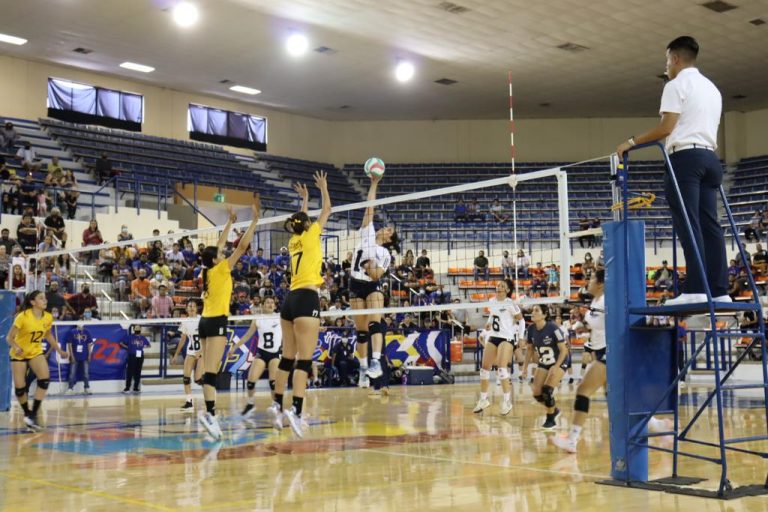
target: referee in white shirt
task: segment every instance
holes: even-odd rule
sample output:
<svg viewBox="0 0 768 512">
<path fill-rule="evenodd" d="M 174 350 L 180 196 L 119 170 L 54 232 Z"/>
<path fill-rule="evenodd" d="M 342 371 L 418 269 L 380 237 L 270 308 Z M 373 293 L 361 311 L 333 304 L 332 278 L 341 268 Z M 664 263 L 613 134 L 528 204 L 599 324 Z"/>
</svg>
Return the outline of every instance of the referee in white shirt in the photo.
<svg viewBox="0 0 768 512">
<path fill-rule="evenodd" d="M 661 121 L 655 128 L 638 136 L 630 138 L 618 146 L 617 153 L 621 159 L 624 152 L 635 145 L 666 139 L 666 145 L 683 201 L 681 206 L 671 181 L 669 168 L 665 176 L 665 193 L 671 212 L 672 221 L 683 249 L 687 267 L 687 276 L 680 296 L 665 303 L 670 305 L 706 302 L 705 278 L 715 302 L 729 302 L 726 251 L 723 230 L 719 223 L 717 209 L 719 190 L 723 177 L 723 170 L 715 151 L 722 106 L 722 97 L 716 86 L 694 66 L 700 46 L 691 36 L 680 36 L 668 44 L 666 51 L 666 74 L 669 78 L 662 95 L 660 111 Z M 695 245 L 698 246 L 705 270 L 705 276 L 700 275 L 695 256 Z M 694 240 L 690 237 L 683 214 L 684 207 L 692 227 Z"/>
</svg>

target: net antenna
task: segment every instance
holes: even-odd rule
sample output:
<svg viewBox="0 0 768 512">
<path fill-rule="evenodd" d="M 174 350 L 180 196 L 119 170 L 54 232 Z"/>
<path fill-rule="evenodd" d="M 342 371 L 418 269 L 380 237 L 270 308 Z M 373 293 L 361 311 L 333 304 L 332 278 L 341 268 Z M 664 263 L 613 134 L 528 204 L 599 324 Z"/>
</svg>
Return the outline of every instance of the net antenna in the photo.
<svg viewBox="0 0 768 512">
<path fill-rule="evenodd" d="M 513 227 L 514 277 L 515 289 L 514 291 L 515 297 L 519 297 L 518 271 L 517 262 L 518 247 L 517 226 L 517 203 L 516 192 L 517 182 L 514 178 L 516 173 L 515 164 L 516 153 L 514 141 L 515 126 L 514 119 L 514 101 L 513 88 L 512 71 L 510 70 L 508 74 L 509 102 L 509 111 L 510 121 L 509 125 L 510 135 L 510 149 L 511 171 L 511 176 L 513 179 L 509 182 L 512 189 Z"/>
</svg>

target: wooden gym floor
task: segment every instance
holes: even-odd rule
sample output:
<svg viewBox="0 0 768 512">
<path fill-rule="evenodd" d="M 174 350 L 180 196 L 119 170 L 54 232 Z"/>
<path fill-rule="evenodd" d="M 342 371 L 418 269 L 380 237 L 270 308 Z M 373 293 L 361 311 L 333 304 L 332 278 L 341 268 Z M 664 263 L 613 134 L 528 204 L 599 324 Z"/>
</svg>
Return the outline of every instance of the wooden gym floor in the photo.
<svg viewBox="0 0 768 512">
<path fill-rule="evenodd" d="M 205 442 L 193 416 L 180 413 L 181 395 L 106 396 L 85 398 L 53 397 L 44 403 L 45 432 L 30 434 L 22 429 L 18 406 L 0 416 L 0 511 L 192 511 L 196 510 L 387 511 L 449 510 L 496 511 L 643 511 L 654 510 L 737 511 L 768 510 L 766 496 L 723 501 L 594 484 L 609 475 L 608 421 L 605 401 L 596 398 L 576 456 L 557 451 L 547 439 L 567 430 L 574 386 L 562 385 L 557 397 L 564 412 L 556 433 L 541 431 L 542 408 L 532 400 L 528 385 L 514 384 L 514 409 L 506 419 L 497 416 L 498 393 L 494 405 L 480 416 L 470 412 L 476 398 L 477 384 L 393 388 L 390 398 L 369 398 L 367 390 L 339 389 L 309 391 L 306 407 L 312 426 L 304 440 L 295 439 L 289 429 L 279 434 L 270 428 L 263 410 L 269 404 L 267 395 L 260 392 L 255 425 L 246 428 L 234 419 L 245 398 L 242 392 L 220 394 L 219 411 L 226 439 L 220 444 Z M 764 434 L 764 401 L 747 395 L 733 395 L 726 401 L 730 430 L 738 429 L 738 435 Z M 761 483 L 766 479 L 766 463 L 758 457 L 734 454 L 729 459 L 733 485 Z M 714 465 L 684 458 L 680 474 L 709 478 L 701 486 L 715 489 L 719 472 Z M 670 456 L 652 451 L 650 462 L 653 479 L 670 475 Z M 706 414 L 697 433 L 702 438 L 715 435 L 713 414 Z M 700 401 L 705 389 L 687 388 L 688 404 Z"/>
</svg>

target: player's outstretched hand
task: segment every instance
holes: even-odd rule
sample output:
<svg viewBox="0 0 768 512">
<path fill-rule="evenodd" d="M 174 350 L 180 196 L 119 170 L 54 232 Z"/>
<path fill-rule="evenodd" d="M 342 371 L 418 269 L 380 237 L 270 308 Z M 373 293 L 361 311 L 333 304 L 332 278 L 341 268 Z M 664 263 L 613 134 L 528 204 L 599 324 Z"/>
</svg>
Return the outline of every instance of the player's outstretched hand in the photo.
<svg viewBox="0 0 768 512">
<path fill-rule="evenodd" d="M 299 195 L 302 200 L 306 199 L 309 197 L 309 193 L 307 188 L 305 184 L 301 183 L 294 183 L 293 188 Z"/>
<path fill-rule="evenodd" d="M 315 183 L 318 188 L 323 189 L 327 187 L 327 173 L 322 170 L 318 170 L 314 175 L 314 179 Z"/>
<path fill-rule="evenodd" d="M 251 207 L 253 216 L 254 219 L 258 219 L 261 213 L 261 203 L 260 194 L 256 192 L 253 203 Z"/>
</svg>

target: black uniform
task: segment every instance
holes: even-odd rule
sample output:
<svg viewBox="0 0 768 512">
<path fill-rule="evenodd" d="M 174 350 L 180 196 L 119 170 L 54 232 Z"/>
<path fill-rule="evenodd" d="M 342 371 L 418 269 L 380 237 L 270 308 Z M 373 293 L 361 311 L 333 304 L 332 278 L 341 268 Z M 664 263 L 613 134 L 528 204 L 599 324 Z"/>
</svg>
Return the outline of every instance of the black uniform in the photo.
<svg viewBox="0 0 768 512">
<path fill-rule="evenodd" d="M 560 348 L 559 343 L 565 343 L 565 339 L 561 330 L 554 322 L 548 321 L 541 330 L 537 329 L 535 324 L 531 324 L 527 330 L 527 342 L 532 344 L 538 355 L 539 360 L 538 367 L 547 370 L 554 366 L 560 354 Z M 568 366 L 567 356 L 561 364 L 561 369 L 566 370 Z"/>
</svg>

